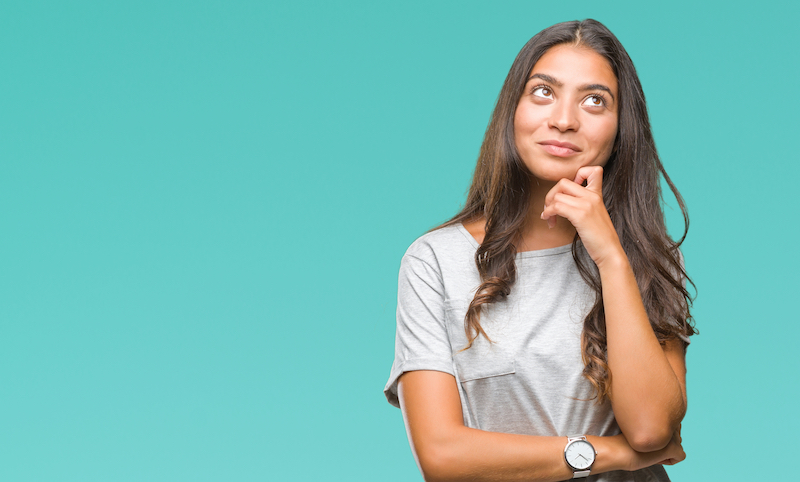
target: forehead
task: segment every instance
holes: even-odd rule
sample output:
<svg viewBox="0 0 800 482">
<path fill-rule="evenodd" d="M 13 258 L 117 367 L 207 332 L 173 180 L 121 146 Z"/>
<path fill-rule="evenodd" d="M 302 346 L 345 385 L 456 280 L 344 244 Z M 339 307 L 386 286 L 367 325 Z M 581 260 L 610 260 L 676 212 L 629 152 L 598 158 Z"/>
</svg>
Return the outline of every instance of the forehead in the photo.
<svg viewBox="0 0 800 482">
<path fill-rule="evenodd" d="M 617 79 L 608 60 L 590 48 L 570 45 L 558 45 L 548 50 L 536 63 L 529 74 L 529 77 L 536 73 L 546 74 L 558 80 L 566 86 L 575 86 L 591 84 L 602 84 L 608 87 L 616 94 L 617 90 Z"/>
</svg>

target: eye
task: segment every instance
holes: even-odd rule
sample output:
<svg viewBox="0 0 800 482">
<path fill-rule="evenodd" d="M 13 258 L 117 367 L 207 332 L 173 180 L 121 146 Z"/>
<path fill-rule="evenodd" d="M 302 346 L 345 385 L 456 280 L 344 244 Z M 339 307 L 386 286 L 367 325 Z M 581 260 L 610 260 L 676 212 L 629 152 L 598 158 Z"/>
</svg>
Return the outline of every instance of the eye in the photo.
<svg viewBox="0 0 800 482">
<path fill-rule="evenodd" d="M 582 105 L 592 107 L 601 107 L 606 105 L 606 101 L 601 95 L 597 94 L 592 94 L 583 101 Z"/>
<path fill-rule="evenodd" d="M 552 89 L 546 86 L 536 86 L 531 92 L 531 94 L 537 97 L 548 99 L 552 99 L 553 95 Z"/>
</svg>

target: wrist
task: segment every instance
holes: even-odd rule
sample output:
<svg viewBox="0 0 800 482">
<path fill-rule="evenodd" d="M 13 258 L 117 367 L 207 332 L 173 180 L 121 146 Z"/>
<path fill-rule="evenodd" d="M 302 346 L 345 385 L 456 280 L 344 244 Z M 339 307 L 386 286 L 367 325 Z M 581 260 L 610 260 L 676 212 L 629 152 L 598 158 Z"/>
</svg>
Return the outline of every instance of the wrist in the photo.
<svg viewBox="0 0 800 482">
<path fill-rule="evenodd" d="M 597 454 L 595 462 L 592 468 L 592 474 L 597 474 L 617 470 L 630 470 L 630 460 L 626 450 L 627 444 L 622 434 L 614 436 L 607 436 L 603 437 L 597 436 L 587 436 L 587 440 L 594 446 Z"/>
<path fill-rule="evenodd" d="M 630 263 L 628 258 L 621 246 L 618 246 L 610 250 L 594 261 L 601 273 L 606 271 L 619 270 L 626 270 L 630 269 Z"/>
</svg>

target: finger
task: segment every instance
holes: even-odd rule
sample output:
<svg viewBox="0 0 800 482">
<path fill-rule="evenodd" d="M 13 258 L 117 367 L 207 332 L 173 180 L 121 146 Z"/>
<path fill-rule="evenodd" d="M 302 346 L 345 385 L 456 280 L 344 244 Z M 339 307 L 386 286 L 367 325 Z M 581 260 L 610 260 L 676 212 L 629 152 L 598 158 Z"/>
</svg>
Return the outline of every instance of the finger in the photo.
<svg viewBox="0 0 800 482">
<path fill-rule="evenodd" d="M 564 179 L 564 184 L 560 180 L 559 185 L 563 185 L 567 192 L 557 191 L 555 187 L 548 193 L 545 202 L 545 207 L 540 217 L 544 220 L 548 220 L 548 225 L 551 229 L 555 224 L 555 220 L 551 221 L 551 217 L 561 213 L 555 208 L 556 204 L 565 204 L 580 209 L 589 209 L 590 205 L 586 203 L 582 196 L 586 193 L 586 188 L 577 185 L 570 181 Z"/>
<path fill-rule="evenodd" d="M 551 203 L 546 205 L 542 215 L 542 219 L 547 219 L 552 216 L 556 215 L 567 218 L 574 222 L 580 219 L 582 215 L 590 211 L 591 206 L 591 202 L 583 198 L 573 196 L 563 193 L 557 193 L 553 198 Z"/>
<path fill-rule="evenodd" d="M 668 465 L 673 465 L 685 460 L 686 456 L 685 452 L 681 449 L 677 451 L 677 452 L 673 451 L 670 456 L 658 463 Z"/>
<path fill-rule="evenodd" d="M 553 202 L 553 198 L 559 193 L 565 193 L 576 197 L 580 197 L 586 194 L 586 188 L 568 179 L 563 178 L 548 192 L 545 198 L 545 206 Z"/>
<path fill-rule="evenodd" d="M 552 228 L 555 224 L 555 220 L 556 216 L 560 216 L 569 220 L 574 223 L 577 220 L 581 219 L 582 215 L 586 212 L 585 202 L 577 198 L 561 194 L 561 197 L 557 198 L 553 203 L 546 207 L 541 216 L 541 218 L 548 221 L 548 226 Z"/>
<path fill-rule="evenodd" d="M 548 203 L 546 203 L 541 216 L 542 219 L 547 220 L 560 214 L 560 210 L 563 205 L 572 206 L 574 207 L 578 198 L 562 193 L 556 193 Z"/>
<path fill-rule="evenodd" d="M 602 195 L 602 182 L 603 168 L 600 166 L 584 166 L 577 171 L 574 183 L 580 185 L 587 180 L 587 184 L 586 188 L 598 194 Z"/>
<path fill-rule="evenodd" d="M 547 213 L 547 208 L 545 208 L 545 210 L 541 213 L 540 217 L 541 219 L 546 221 L 548 226 L 548 228 L 553 228 L 554 226 L 555 228 L 557 215 L 550 210 L 550 213 Z"/>
<path fill-rule="evenodd" d="M 587 201 L 581 198 L 564 193 L 556 193 L 549 204 L 546 204 L 543 214 L 547 217 L 553 214 L 561 215 L 560 209 L 566 206 L 578 209 L 588 210 L 591 206 Z"/>
<path fill-rule="evenodd" d="M 550 215 L 546 213 L 547 209 L 545 207 L 545 210 L 541 213 L 540 217 L 541 219 L 546 221 L 549 229 L 550 228 L 552 229 L 556 224 L 556 215 L 551 213 Z"/>
</svg>

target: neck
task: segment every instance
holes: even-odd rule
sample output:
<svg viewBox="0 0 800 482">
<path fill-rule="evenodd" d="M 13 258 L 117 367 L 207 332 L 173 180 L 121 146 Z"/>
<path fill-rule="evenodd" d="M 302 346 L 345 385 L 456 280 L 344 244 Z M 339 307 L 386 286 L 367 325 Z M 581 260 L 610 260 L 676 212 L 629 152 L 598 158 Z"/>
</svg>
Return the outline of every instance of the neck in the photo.
<svg viewBox="0 0 800 482">
<path fill-rule="evenodd" d="M 532 179 L 531 184 L 531 197 L 524 227 L 522 231 L 521 238 L 517 244 L 517 251 L 526 251 L 551 248 L 571 244 L 577 231 L 567 219 L 558 216 L 555 228 L 549 228 L 546 221 L 542 220 L 540 216 L 544 208 L 545 197 L 551 189 L 555 186 L 555 182 Z"/>
</svg>

